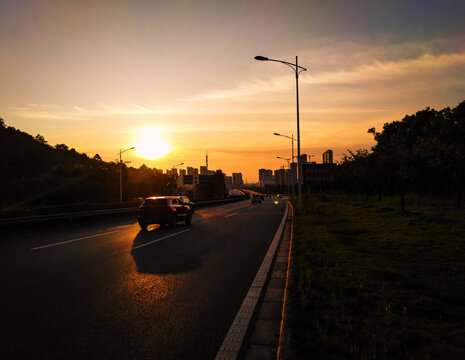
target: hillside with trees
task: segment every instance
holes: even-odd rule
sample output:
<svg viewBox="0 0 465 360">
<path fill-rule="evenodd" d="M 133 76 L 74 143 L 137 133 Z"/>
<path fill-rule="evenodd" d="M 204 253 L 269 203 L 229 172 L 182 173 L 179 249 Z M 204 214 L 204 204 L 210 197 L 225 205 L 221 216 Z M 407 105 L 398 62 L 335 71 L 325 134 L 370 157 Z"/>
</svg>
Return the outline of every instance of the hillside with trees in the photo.
<svg viewBox="0 0 465 360">
<path fill-rule="evenodd" d="M 58 144 L 53 147 L 49 145 L 42 135 L 33 136 L 5 124 L 4 120 L 0 118 L 0 208 L 2 216 L 9 216 L 80 209 L 89 209 L 95 207 L 100 203 L 104 203 L 109 207 L 119 206 L 119 163 L 102 161 L 101 157 L 97 154 L 91 158 L 85 154 L 80 153 L 64 144 Z M 151 169 L 144 165 L 137 169 L 132 167 L 128 168 L 123 164 L 123 194 L 125 202 L 137 197 L 169 193 L 175 186 L 174 178 L 162 173 L 161 170 Z"/>
</svg>

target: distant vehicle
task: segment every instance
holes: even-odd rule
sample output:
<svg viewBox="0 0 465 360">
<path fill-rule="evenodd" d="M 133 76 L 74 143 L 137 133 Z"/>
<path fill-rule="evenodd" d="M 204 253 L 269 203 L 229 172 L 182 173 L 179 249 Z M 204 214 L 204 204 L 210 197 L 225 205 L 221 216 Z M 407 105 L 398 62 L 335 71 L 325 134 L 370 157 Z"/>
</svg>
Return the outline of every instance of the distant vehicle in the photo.
<svg viewBox="0 0 465 360">
<path fill-rule="evenodd" d="M 265 195 L 261 194 L 259 196 L 262 201 L 264 201 L 264 196 Z"/>
<path fill-rule="evenodd" d="M 282 198 L 282 195 L 281 194 L 277 194 L 276 197 L 278 198 Z"/>
<path fill-rule="evenodd" d="M 187 225 L 191 224 L 192 216 L 192 210 L 189 205 L 185 204 L 180 196 L 156 196 L 147 198 L 144 201 L 139 207 L 138 212 L 138 221 L 141 229 L 146 230 L 149 224 L 159 224 L 163 226 L 168 223 L 173 228 L 177 226 L 177 221 L 184 220 Z"/>
<path fill-rule="evenodd" d="M 184 196 L 180 196 L 182 201 L 184 204 L 189 206 L 192 214 L 195 212 L 195 205 L 188 197 L 183 195 Z"/>
<path fill-rule="evenodd" d="M 262 201 L 261 197 L 258 194 L 254 194 L 253 196 L 252 194 L 251 201 L 252 204 L 257 203 L 261 203 Z"/>
</svg>

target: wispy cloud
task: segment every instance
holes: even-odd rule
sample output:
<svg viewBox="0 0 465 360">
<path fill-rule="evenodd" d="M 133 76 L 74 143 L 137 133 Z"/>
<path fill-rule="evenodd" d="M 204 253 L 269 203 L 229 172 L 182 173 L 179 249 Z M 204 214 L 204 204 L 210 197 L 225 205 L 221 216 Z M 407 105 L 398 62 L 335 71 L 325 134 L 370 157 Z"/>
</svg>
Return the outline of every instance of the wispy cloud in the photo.
<svg viewBox="0 0 465 360">
<path fill-rule="evenodd" d="M 439 54 L 425 53 L 407 59 L 387 60 L 381 60 L 374 56 L 369 63 L 363 56 L 353 56 L 350 60 L 354 62 L 349 66 L 345 65 L 343 54 L 332 54 L 331 58 L 332 68 L 328 68 L 321 58 L 315 61 L 320 62 L 324 71 L 304 73 L 300 78 L 301 87 L 310 86 L 331 86 L 333 91 L 340 87 L 345 91 L 345 97 L 352 96 L 345 86 L 351 86 L 353 91 L 355 86 L 378 85 L 382 82 L 384 86 L 388 83 L 402 84 L 408 82 L 409 89 L 416 84 L 422 86 L 434 77 L 436 81 L 441 81 L 443 86 L 465 86 L 465 52 Z M 188 101 L 218 101 L 237 100 L 244 101 L 246 97 L 256 99 L 257 95 L 264 93 L 288 91 L 292 85 L 289 80 L 289 76 L 279 76 L 264 80 L 254 80 L 243 82 L 232 88 L 216 90 L 192 96 Z M 382 87 L 375 93 L 378 95 L 383 92 Z M 318 96 L 318 91 L 311 91 Z M 390 90 L 385 86 L 385 92 Z M 337 63 L 344 65 L 337 67 Z M 330 111 L 335 111 L 333 106 Z M 340 70 L 341 66 L 345 70 Z M 328 111 L 327 107 L 324 111 Z"/>
<path fill-rule="evenodd" d="M 326 85 L 330 85 L 361 84 L 376 81 L 402 80 L 407 76 L 414 76 L 418 78 L 419 75 L 425 75 L 430 76 L 434 73 L 443 73 L 453 69 L 465 67 L 465 53 L 454 53 L 450 54 L 432 55 L 434 54 L 424 54 L 416 58 L 394 61 L 383 61 L 375 60 L 370 64 L 358 66 L 352 70 L 338 71 L 330 71 L 303 78 L 302 82 L 307 84 Z M 457 82 L 465 83 L 464 76 L 457 76 Z"/>
<path fill-rule="evenodd" d="M 288 77 L 275 77 L 267 80 L 260 80 L 256 79 L 248 82 L 240 84 L 233 88 L 229 89 L 216 90 L 200 94 L 194 95 L 191 97 L 184 100 L 188 101 L 217 100 L 228 99 L 253 95 L 265 92 L 281 91 L 289 88 L 290 86 Z"/>
<path fill-rule="evenodd" d="M 70 121 L 82 121 L 91 120 L 95 118 L 114 116 L 162 115 L 167 114 L 179 114 L 187 111 L 186 109 L 176 108 L 158 108 L 133 104 L 125 107 L 120 107 L 103 104 L 93 108 L 85 108 L 77 106 L 72 106 L 68 107 L 52 104 L 31 104 L 23 106 L 11 106 L 6 109 L 6 113 L 19 118 L 34 119 L 44 119 Z"/>
</svg>

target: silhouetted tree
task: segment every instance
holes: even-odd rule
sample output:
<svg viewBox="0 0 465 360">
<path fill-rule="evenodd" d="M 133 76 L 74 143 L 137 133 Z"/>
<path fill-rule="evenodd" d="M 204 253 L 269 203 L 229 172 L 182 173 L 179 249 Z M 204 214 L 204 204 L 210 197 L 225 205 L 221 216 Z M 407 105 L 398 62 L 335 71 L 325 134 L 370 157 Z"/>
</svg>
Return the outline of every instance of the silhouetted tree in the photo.
<svg viewBox="0 0 465 360">
<path fill-rule="evenodd" d="M 68 151 L 69 149 L 67 145 L 63 144 L 56 144 L 55 147 L 55 149 L 59 150 Z"/>
<path fill-rule="evenodd" d="M 45 139 L 43 135 L 37 134 L 34 139 L 38 142 L 42 144 L 47 145 L 48 143 Z"/>
</svg>

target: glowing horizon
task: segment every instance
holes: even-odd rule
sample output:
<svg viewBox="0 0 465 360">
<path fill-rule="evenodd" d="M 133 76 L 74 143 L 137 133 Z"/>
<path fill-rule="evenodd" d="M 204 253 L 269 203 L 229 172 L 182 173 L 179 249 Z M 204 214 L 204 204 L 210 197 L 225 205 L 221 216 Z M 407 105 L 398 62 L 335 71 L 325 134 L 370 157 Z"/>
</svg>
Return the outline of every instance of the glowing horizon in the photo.
<svg viewBox="0 0 465 360">
<path fill-rule="evenodd" d="M 333 149 L 336 161 L 349 149 L 371 148 L 374 138 L 366 130 L 372 127 L 381 129 L 384 123 L 402 119 L 406 115 L 428 107 L 439 109 L 456 106 L 465 97 L 465 29 L 461 15 L 465 9 L 463 2 L 451 0 L 448 6 L 440 6 L 434 2 L 393 0 L 387 4 L 362 0 L 349 7 L 343 0 L 330 3 L 312 1 L 289 4 L 277 1 L 246 3 L 208 1 L 200 5 L 187 2 L 177 4 L 155 1 L 149 3 L 112 1 L 63 3 L 55 0 L 40 2 L 5 2 L 0 5 L 0 47 L 6 50 L 0 59 L 0 115 L 7 124 L 34 135 L 41 134 L 51 145 L 64 143 L 78 151 L 92 156 L 97 152 L 105 161 L 115 161 L 118 149 L 136 145 L 140 136 L 139 129 L 150 127 L 160 129 L 167 146 L 158 154 L 147 141 L 145 159 L 136 151 L 126 152 L 123 157 L 136 167 L 143 164 L 165 170 L 180 162 L 198 168 L 205 163 L 205 149 L 208 148 L 210 170 L 222 169 L 225 173 L 240 172 L 250 181 L 258 181 L 258 168 L 276 169 L 285 164 L 275 156 L 290 157 L 291 143 L 272 135 L 276 132 L 296 136 L 295 79 L 292 70 L 281 64 L 254 60 L 254 56 L 261 55 L 292 62 L 299 55 L 299 64 L 309 69 L 299 78 L 301 153 L 312 154 L 319 163 L 324 150 Z"/>
</svg>

